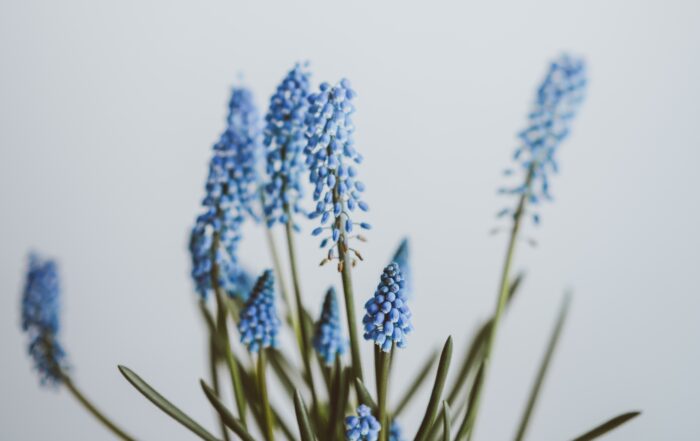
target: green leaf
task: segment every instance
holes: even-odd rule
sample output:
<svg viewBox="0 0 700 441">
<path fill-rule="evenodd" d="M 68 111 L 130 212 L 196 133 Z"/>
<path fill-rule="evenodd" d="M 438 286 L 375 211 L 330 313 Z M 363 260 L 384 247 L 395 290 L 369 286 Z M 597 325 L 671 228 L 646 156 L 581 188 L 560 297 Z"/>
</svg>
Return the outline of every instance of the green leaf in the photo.
<svg viewBox="0 0 700 441">
<path fill-rule="evenodd" d="M 375 414 L 378 409 L 376 402 L 372 398 L 370 394 L 367 390 L 363 382 L 359 378 L 355 378 L 355 384 L 357 391 L 358 399 L 361 403 L 366 405 L 370 407 Z"/>
<path fill-rule="evenodd" d="M 573 441 L 589 441 L 599 437 L 604 434 L 616 428 L 641 414 L 639 411 L 632 411 L 615 417 L 586 433 L 574 439 Z"/>
<path fill-rule="evenodd" d="M 466 438 L 470 433 L 474 423 L 475 414 L 474 413 L 476 408 L 475 405 L 476 398 L 479 396 L 480 390 L 483 384 L 481 380 L 485 367 L 485 362 L 482 360 L 473 384 L 474 384 L 469 397 L 467 411 L 464 418 L 457 435 L 456 440 L 461 440 Z"/>
<path fill-rule="evenodd" d="M 570 296 L 566 294 L 560 310 L 557 321 L 550 338 L 548 346 L 541 364 L 520 423 L 515 439 L 517 441 L 523 441 L 528 425 L 531 416 L 536 403 L 549 366 L 561 334 L 562 329 L 566 319 L 570 302 Z"/>
<path fill-rule="evenodd" d="M 451 336 L 449 336 L 445 344 L 440 359 L 435 381 L 428 406 L 426 410 L 425 415 L 415 438 L 416 441 L 422 441 L 426 438 L 435 418 L 442 394 L 448 372 L 451 359 L 453 345 Z"/>
<path fill-rule="evenodd" d="M 296 390 L 294 400 L 295 407 L 295 411 L 299 427 L 300 434 L 302 441 L 315 441 L 313 433 L 309 419 L 303 400 L 298 390 Z"/>
<path fill-rule="evenodd" d="M 451 421 L 450 409 L 448 404 L 444 399 L 442 403 L 443 405 L 443 410 L 442 414 L 443 418 L 443 441 L 450 441 L 451 439 L 450 423 Z"/>
<path fill-rule="evenodd" d="M 406 407 L 407 405 L 424 382 L 427 379 L 431 369 L 437 360 L 438 358 L 438 351 L 436 350 L 431 354 L 418 372 L 408 388 L 400 400 L 398 405 L 393 412 L 394 417 L 398 416 Z"/>
<path fill-rule="evenodd" d="M 200 384 L 206 396 L 212 405 L 221 417 L 225 424 L 230 428 L 244 441 L 256 441 L 247 431 L 239 420 L 235 418 L 219 399 L 214 391 L 202 380 L 200 380 Z"/>
<path fill-rule="evenodd" d="M 123 376 L 141 393 L 164 412 L 186 427 L 202 439 L 209 441 L 219 441 L 217 438 L 167 400 L 136 374 L 128 368 L 120 365 L 118 367 Z"/>
</svg>

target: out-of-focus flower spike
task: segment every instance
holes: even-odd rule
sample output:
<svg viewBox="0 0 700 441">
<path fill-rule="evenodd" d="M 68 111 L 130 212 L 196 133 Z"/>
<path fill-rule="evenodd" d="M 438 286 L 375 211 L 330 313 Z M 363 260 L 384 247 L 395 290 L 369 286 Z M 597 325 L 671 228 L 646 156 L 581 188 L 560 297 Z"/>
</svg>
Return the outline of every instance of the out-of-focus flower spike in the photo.
<svg viewBox="0 0 700 441">
<path fill-rule="evenodd" d="M 346 431 L 345 436 L 346 441 L 377 441 L 381 429 L 381 425 L 377 419 L 372 415 L 371 410 L 368 406 L 361 404 L 357 409 L 357 415 L 353 415 L 346 417 L 345 422 Z"/>
<path fill-rule="evenodd" d="M 270 347 L 276 347 L 280 324 L 275 305 L 274 282 L 274 277 L 271 270 L 265 270 L 256 282 L 244 307 L 241 311 L 238 327 L 241 337 L 241 342 L 247 346 L 250 352 L 255 353 L 262 349 Z"/>
<path fill-rule="evenodd" d="M 394 420 L 391 424 L 390 429 L 389 438 L 388 436 L 389 441 L 405 441 L 405 439 L 402 435 L 402 431 L 401 428 L 398 423 Z"/>
<path fill-rule="evenodd" d="M 62 370 L 67 368 L 66 355 L 59 341 L 58 336 L 60 328 L 60 286 L 57 265 L 53 260 L 44 260 L 32 253 L 29 259 L 29 266 L 26 277 L 21 306 L 22 311 L 22 329 L 29 337 L 28 351 L 34 362 L 35 368 L 39 374 L 42 385 L 59 385 L 62 381 Z"/>
<path fill-rule="evenodd" d="M 264 187 L 266 195 L 264 213 L 269 226 L 279 223 L 284 224 L 288 221 L 288 213 L 303 212 L 298 202 L 303 195 L 303 188 L 301 184 L 301 174 L 308 168 L 302 153 L 307 143 L 305 132 L 305 117 L 309 105 L 307 98 L 310 87 L 310 74 L 303 65 L 297 64 L 284 78 L 271 98 L 268 111 L 265 117 L 264 142 L 266 149 L 266 169 L 268 180 Z"/>
<path fill-rule="evenodd" d="M 346 342 L 342 335 L 342 329 L 339 312 L 338 303 L 335 290 L 331 287 L 327 292 L 323 304 L 321 316 L 315 327 L 315 331 L 313 339 L 313 345 L 319 356 L 327 366 L 332 366 L 338 356 L 343 354 L 346 348 Z"/>
</svg>

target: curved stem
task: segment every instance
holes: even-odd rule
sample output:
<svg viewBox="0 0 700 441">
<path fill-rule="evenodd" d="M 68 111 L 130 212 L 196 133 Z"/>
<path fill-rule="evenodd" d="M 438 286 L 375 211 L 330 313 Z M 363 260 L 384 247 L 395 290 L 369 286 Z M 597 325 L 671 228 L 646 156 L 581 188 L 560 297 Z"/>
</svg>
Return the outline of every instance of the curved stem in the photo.
<svg viewBox="0 0 700 441">
<path fill-rule="evenodd" d="M 114 434 L 119 438 L 125 441 L 135 441 L 135 438 L 132 437 L 120 428 L 106 416 L 77 388 L 68 375 L 62 372 L 61 373 L 61 378 L 62 382 L 77 400 L 96 418 Z"/>
<path fill-rule="evenodd" d="M 483 385 L 490 365 L 491 357 L 498 329 L 508 298 L 510 287 L 510 274 L 516 246 L 523 216 L 529 195 L 534 172 L 534 165 L 531 165 L 528 171 L 525 183 L 525 189 L 519 199 L 517 207 L 513 217 L 513 224 L 505 257 L 500 280 L 499 293 L 496 304 L 495 312 L 493 317 L 482 357 L 482 366 L 481 371 L 474 386 L 474 390 L 475 394 L 473 404 L 474 408 L 469 410 L 469 419 L 466 423 L 464 434 L 471 440 L 483 392 Z"/>
<path fill-rule="evenodd" d="M 213 390 L 217 397 L 220 397 L 220 389 L 218 371 L 218 359 L 215 341 L 214 340 L 215 337 L 212 334 L 210 337 L 210 345 L 209 350 L 210 360 L 209 358 L 210 366 L 210 370 L 212 386 Z M 227 427 L 222 416 L 220 414 L 219 417 L 222 435 L 225 441 L 229 441 L 230 438 Z"/>
</svg>

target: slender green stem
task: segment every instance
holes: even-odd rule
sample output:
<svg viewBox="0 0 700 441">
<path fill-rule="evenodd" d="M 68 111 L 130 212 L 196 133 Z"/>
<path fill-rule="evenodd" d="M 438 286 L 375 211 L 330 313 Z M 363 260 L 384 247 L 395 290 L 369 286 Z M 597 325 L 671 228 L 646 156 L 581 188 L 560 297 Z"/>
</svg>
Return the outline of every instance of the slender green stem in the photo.
<svg viewBox="0 0 700 441">
<path fill-rule="evenodd" d="M 213 390 L 217 397 L 220 397 L 220 390 L 218 370 L 218 357 L 214 335 L 210 336 L 209 354 L 210 370 L 212 386 Z M 220 414 L 219 417 L 222 435 L 225 441 L 229 441 L 230 437 L 223 417 Z"/>
<path fill-rule="evenodd" d="M 355 321 L 356 320 L 353 287 L 351 273 L 351 262 L 348 255 L 343 249 L 343 247 L 339 247 L 339 256 L 341 264 L 341 275 L 344 294 L 346 314 L 348 326 L 348 330 L 351 350 L 351 354 L 353 375 L 363 381 L 363 375 L 362 366 L 357 329 Z M 345 232 L 342 236 L 345 237 Z"/>
<path fill-rule="evenodd" d="M 266 349 L 261 348 L 258 357 L 257 375 L 258 379 L 258 385 L 261 396 L 261 403 L 263 408 L 264 420 L 264 432 L 266 441 L 274 441 L 274 422 L 272 410 L 270 404 L 267 387 L 266 368 Z"/>
<path fill-rule="evenodd" d="M 292 304 L 290 299 L 289 292 L 282 268 L 281 261 L 276 242 L 272 230 L 264 220 L 265 226 L 266 239 L 273 264 L 275 274 L 278 281 L 278 285 L 284 301 L 289 322 L 290 321 L 296 332 L 298 332 L 296 323 L 294 320 L 294 316 Z M 259 192 L 260 196 L 260 202 L 264 211 L 264 194 L 261 188 Z"/>
<path fill-rule="evenodd" d="M 380 350 L 379 361 L 379 369 L 380 375 L 378 379 L 378 394 L 379 420 L 382 428 L 380 432 L 380 441 L 388 441 L 389 427 L 387 408 L 387 400 L 390 365 L 393 349 L 393 345 L 389 353 Z"/>
<path fill-rule="evenodd" d="M 240 373 L 230 343 L 227 324 L 227 311 L 224 298 L 224 294 L 220 288 L 219 283 L 219 268 L 216 262 L 216 255 L 220 242 L 219 234 L 214 232 L 211 250 L 212 260 L 211 283 L 216 298 L 217 306 L 217 331 L 224 347 L 224 351 L 232 382 L 234 395 L 239 413 L 239 417 L 244 427 L 246 427 L 246 403 Z"/>
<path fill-rule="evenodd" d="M 86 409 L 115 435 L 119 438 L 125 441 L 135 441 L 135 438 L 132 437 L 120 428 L 99 410 L 75 385 L 72 381 L 70 377 L 63 372 L 60 373 L 62 382 L 72 394 Z"/>
<path fill-rule="evenodd" d="M 291 214 L 288 209 L 288 216 L 289 220 L 286 224 L 286 232 L 290 263 L 296 303 L 298 325 L 300 329 L 301 341 L 300 349 L 302 358 L 306 372 L 307 381 L 312 395 L 312 409 L 314 421 L 318 425 L 320 421 L 319 416 L 318 401 L 314 383 L 313 372 L 310 359 L 312 352 L 310 348 L 311 338 L 309 334 L 309 330 L 306 324 L 304 315 L 305 311 L 302 300 L 299 274 L 297 264 L 296 253 L 294 241 L 294 234 L 293 225 L 291 219 Z"/>
<path fill-rule="evenodd" d="M 532 180 L 534 172 L 534 164 L 528 171 L 525 183 L 525 189 L 520 197 L 516 210 L 513 217 L 513 224 L 508 244 L 500 280 L 499 293 L 496 304 L 496 308 L 486 342 L 483 354 L 483 363 L 481 375 L 479 375 L 475 391 L 476 395 L 473 402 L 474 408 L 469 410 L 470 416 L 467 426 L 467 437 L 471 440 L 483 392 L 483 386 L 490 363 L 495 340 L 501 319 L 509 296 L 510 286 L 510 273 L 525 208 L 529 197 Z"/>
</svg>

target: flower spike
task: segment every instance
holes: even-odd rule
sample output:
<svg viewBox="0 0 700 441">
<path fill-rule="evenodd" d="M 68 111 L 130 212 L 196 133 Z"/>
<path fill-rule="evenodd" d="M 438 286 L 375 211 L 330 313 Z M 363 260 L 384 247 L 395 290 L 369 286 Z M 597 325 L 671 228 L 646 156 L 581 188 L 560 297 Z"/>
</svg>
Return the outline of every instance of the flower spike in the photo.
<svg viewBox="0 0 700 441">
<path fill-rule="evenodd" d="M 62 376 L 61 371 L 67 367 L 65 352 L 59 342 L 58 337 L 60 326 L 59 314 L 60 310 L 60 289 L 58 272 L 56 263 L 52 260 L 43 260 L 36 255 L 32 254 L 29 259 L 29 266 L 22 298 L 22 329 L 29 337 L 29 353 L 34 360 L 35 367 L 39 374 L 42 385 L 56 385 L 62 383 Z"/>
<path fill-rule="evenodd" d="M 214 153 L 209 166 L 209 174 L 206 185 L 206 195 L 202 203 L 206 211 L 198 217 L 191 233 L 189 247 L 193 264 L 192 274 L 197 290 L 205 300 L 212 288 L 212 272 L 215 261 L 218 268 L 218 284 L 231 296 L 240 294 L 239 281 L 241 277 L 237 254 L 241 226 L 247 216 L 257 218 L 252 209 L 257 178 L 255 169 L 257 156 L 260 149 L 260 119 L 250 91 L 244 88 L 234 88 L 229 105 L 229 112 L 226 129 L 212 149 Z M 215 236 L 218 240 L 217 249 L 212 253 L 212 248 L 215 244 Z"/>
<path fill-rule="evenodd" d="M 585 62 L 581 59 L 565 54 L 552 62 L 546 77 L 538 89 L 533 108 L 528 116 L 529 126 L 519 134 L 521 144 L 515 151 L 514 160 L 525 175 L 532 174 L 530 182 L 509 188 L 501 188 L 500 193 L 520 195 L 526 192 L 529 203 L 536 204 L 541 199 L 551 199 L 549 188 L 549 173 L 557 171 L 556 153 L 563 140 L 570 134 L 572 123 L 584 98 L 587 84 L 587 75 Z M 511 209 L 505 209 L 499 212 L 499 216 L 515 214 Z M 539 216 L 535 213 L 533 220 L 539 223 Z M 506 170 L 507 175 L 513 174 L 514 170 Z"/>
<path fill-rule="evenodd" d="M 368 406 L 361 404 L 357 409 L 357 416 L 353 415 L 346 417 L 345 422 L 346 430 L 345 435 L 346 441 L 377 441 L 381 429 L 381 425 L 377 419 L 372 415 L 371 410 Z"/>
<path fill-rule="evenodd" d="M 413 284 L 411 267 L 410 262 L 410 241 L 406 236 L 400 244 L 394 255 L 393 260 L 400 268 L 404 279 L 404 294 L 407 299 L 411 299 L 413 292 Z"/>
<path fill-rule="evenodd" d="M 289 214 L 302 212 L 299 201 L 303 194 L 300 177 L 306 167 L 302 155 L 307 142 L 304 134 L 305 130 L 304 123 L 308 106 L 307 96 L 310 88 L 309 82 L 310 74 L 303 65 L 297 64 L 285 77 L 270 100 L 269 110 L 265 118 L 264 141 L 266 148 L 266 171 L 269 179 L 264 188 L 266 196 L 264 211 L 267 224 L 271 226 L 278 222 L 282 224 L 287 223 Z"/>
<path fill-rule="evenodd" d="M 343 252 L 351 251 L 361 260 L 361 256 L 353 249 L 349 248 L 348 239 L 355 229 L 371 229 L 370 225 L 364 222 L 356 223 L 351 220 L 350 213 L 357 208 L 367 212 L 368 207 L 360 195 L 365 189 L 364 184 L 357 179 L 357 172 L 353 164 L 360 164 L 363 158 L 354 148 L 353 133 L 355 129 L 351 116 L 355 110 L 352 101 L 356 95 L 346 78 L 334 86 L 324 83 L 320 86 L 320 91 L 309 96 L 310 109 L 307 116 L 308 144 L 305 151 L 310 172 L 310 181 L 314 186 L 313 198 L 316 203 L 315 211 L 310 214 L 310 218 L 320 218 L 321 226 L 314 229 L 312 235 L 316 236 L 327 233 L 320 243 L 322 248 L 329 246 L 328 259 L 338 258 L 335 247 L 344 247 Z"/>
<path fill-rule="evenodd" d="M 256 353 L 261 349 L 269 347 L 276 347 L 279 328 L 281 324 L 276 312 L 274 289 L 274 277 L 271 270 L 265 270 L 258 279 L 244 307 L 241 311 L 238 327 L 241 336 L 240 340 L 247 346 L 250 352 Z"/>
<path fill-rule="evenodd" d="M 406 344 L 406 337 L 413 329 L 411 322 L 411 312 L 407 305 L 404 290 L 404 279 L 397 263 L 391 263 L 385 268 L 373 297 L 365 303 L 365 309 L 366 313 L 363 319 L 365 340 L 372 340 L 385 352 L 389 352 L 395 342 L 399 348 L 404 348 Z"/>
<path fill-rule="evenodd" d="M 335 290 L 331 287 L 327 291 L 323 305 L 321 317 L 316 324 L 313 340 L 313 344 L 316 351 L 327 366 L 332 366 L 337 356 L 344 354 L 346 343 L 342 335 L 338 303 Z"/>
</svg>

